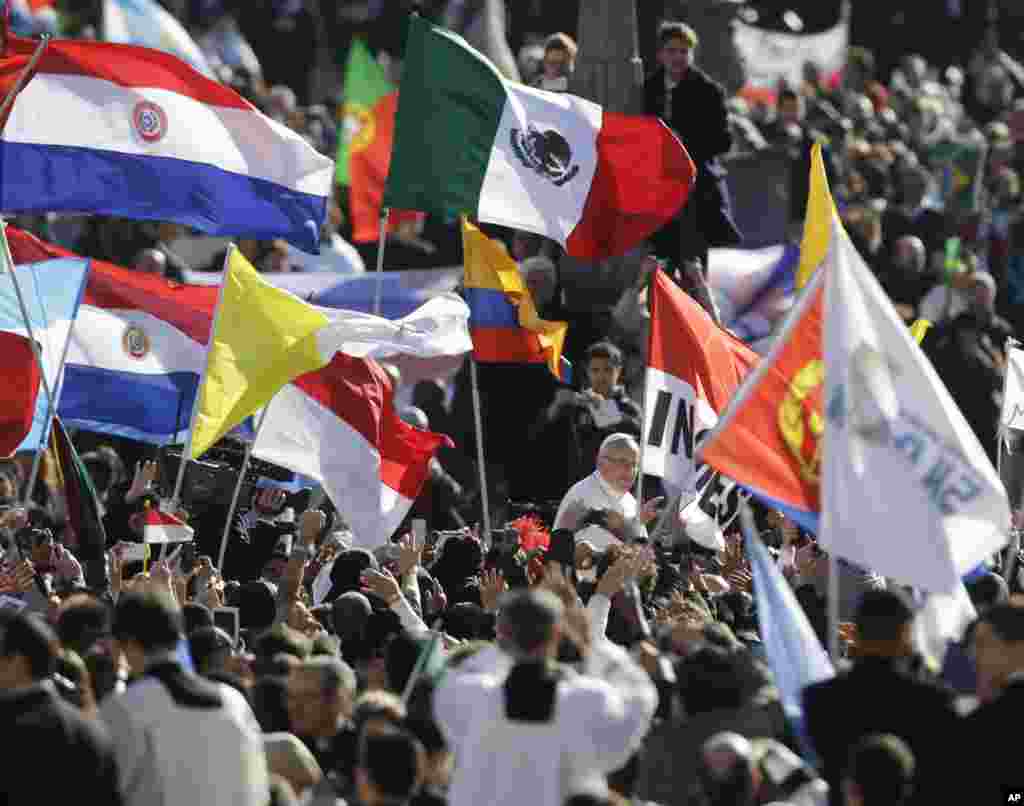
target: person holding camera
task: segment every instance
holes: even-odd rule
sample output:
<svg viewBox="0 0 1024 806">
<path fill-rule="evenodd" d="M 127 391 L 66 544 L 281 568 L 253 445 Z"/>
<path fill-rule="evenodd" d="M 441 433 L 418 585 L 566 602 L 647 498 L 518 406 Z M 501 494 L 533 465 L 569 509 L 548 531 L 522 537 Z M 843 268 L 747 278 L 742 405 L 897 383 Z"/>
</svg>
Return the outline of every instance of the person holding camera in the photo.
<svg viewBox="0 0 1024 806">
<path fill-rule="evenodd" d="M 587 388 L 581 393 L 565 387 L 558 389 L 552 402 L 541 414 L 530 435 L 536 443 L 554 447 L 550 456 L 566 455 L 565 465 L 558 463 L 558 479 L 554 469 L 547 469 L 545 475 L 551 486 L 561 489 L 584 478 L 595 470 L 599 447 L 605 438 L 614 433 L 626 433 L 640 438 L 641 409 L 620 384 L 623 368 L 622 351 L 609 341 L 592 344 L 586 352 Z"/>
<path fill-rule="evenodd" d="M 613 433 L 605 438 L 598 452 L 597 467 L 593 473 L 574 485 L 563 498 L 555 518 L 554 529 L 568 529 L 574 531 L 578 539 L 586 539 L 601 552 L 614 543 L 628 542 L 647 537 L 646 525 L 656 517 L 663 498 L 655 498 L 640 507 L 631 491 L 639 470 L 640 446 L 634 437 L 625 433 Z"/>
</svg>

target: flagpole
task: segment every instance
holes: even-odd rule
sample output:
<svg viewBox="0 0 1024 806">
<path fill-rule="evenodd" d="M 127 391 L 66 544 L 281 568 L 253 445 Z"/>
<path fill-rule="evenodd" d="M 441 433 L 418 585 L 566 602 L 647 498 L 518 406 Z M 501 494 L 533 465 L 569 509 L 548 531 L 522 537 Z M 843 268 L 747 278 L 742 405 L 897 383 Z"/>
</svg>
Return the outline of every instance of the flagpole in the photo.
<svg viewBox="0 0 1024 806">
<path fill-rule="evenodd" d="M 35 361 L 40 371 L 40 382 L 46 396 L 48 407 L 52 406 L 53 400 L 53 393 L 47 377 L 38 342 L 36 341 L 34 331 L 15 270 L 14 262 L 6 235 L 6 223 L 0 218 L 0 242 L 2 242 L 3 256 L 9 268 L 9 273 L 16 296 L 20 311 L 24 321 L 29 341 Z M 32 487 L 27 486 L 23 495 L 23 505 L 27 506 L 31 499 Z M 36 451 L 37 455 L 34 459 L 33 470 L 38 473 L 36 465 L 38 454 L 43 448 L 42 441 Z"/>
<path fill-rule="evenodd" d="M 243 461 L 228 510 L 219 550 L 216 568 L 223 572 L 223 566 L 233 518 L 254 447 L 266 418 L 270 406 L 273 401 L 273 397 L 264 407 L 257 422 L 253 439 L 246 444 Z"/>
<path fill-rule="evenodd" d="M 488 490 L 484 457 L 484 451 L 482 421 L 477 370 L 477 365 L 474 358 L 470 357 L 471 386 L 477 449 L 477 457 L 479 469 L 484 527 L 484 537 L 485 545 L 490 546 L 491 527 Z"/>
<path fill-rule="evenodd" d="M 0 107 L 0 120 L 3 120 L 10 107 L 17 95 L 24 88 L 43 55 L 44 52 L 48 45 L 51 38 L 49 34 L 43 34 L 28 64 L 19 77 L 15 85 L 5 98 Z"/>
<path fill-rule="evenodd" d="M 43 448 L 49 440 L 49 435 L 52 431 L 52 421 L 56 413 L 56 405 L 60 398 L 63 385 L 63 373 L 69 347 L 73 337 L 76 319 L 71 324 L 62 352 L 56 373 L 57 385 L 54 395 L 48 399 L 46 415 L 44 421 L 44 429 L 40 442 L 40 448 L 35 453 L 29 477 L 28 491 L 33 490 L 39 473 Z"/>
<path fill-rule="evenodd" d="M 171 498 L 172 505 L 175 510 L 179 509 L 181 490 L 183 485 L 187 463 L 191 460 L 193 437 L 194 422 L 199 405 L 200 395 L 208 372 L 210 355 L 221 311 L 225 284 L 228 278 L 230 257 L 237 247 L 233 243 L 228 246 L 225 256 L 220 287 L 214 315 L 207 343 L 203 372 L 197 385 L 187 432 L 185 445 L 182 452 L 176 480 Z"/>
<path fill-rule="evenodd" d="M 1003 420 L 1003 414 L 1006 408 L 1006 400 L 1009 371 L 1009 360 L 1010 350 L 1019 347 L 1019 343 L 1016 339 L 1008 338 L 1004 346 L 1004 376 L 1002 409 L 997 437 L 996 469 L 1001 482 L 1009 498 L 1011 494 L 1002 475 L 1002 459 L 1004 447 L 1009 448 L 1009 437 L 1007 425 Z M 1012 587 L 1012 579 L 1016 568 L 1018 552 L 1021 546 L 1021 531 L 1011 521 L 1011 540 L 1006 552 L 1005 565 L 1005 578 Z"/>
<path fill-rule="evenodd" d="M 387 229 L 390 209 L 386 207 L 381 208 L 379 223 L 379 236 L 376 269 L 376 278 L 374 302 L 374 314 L 380 317 L 381 313 L 383 270 L 384 255 L 386 245 Z"/>
</svg>

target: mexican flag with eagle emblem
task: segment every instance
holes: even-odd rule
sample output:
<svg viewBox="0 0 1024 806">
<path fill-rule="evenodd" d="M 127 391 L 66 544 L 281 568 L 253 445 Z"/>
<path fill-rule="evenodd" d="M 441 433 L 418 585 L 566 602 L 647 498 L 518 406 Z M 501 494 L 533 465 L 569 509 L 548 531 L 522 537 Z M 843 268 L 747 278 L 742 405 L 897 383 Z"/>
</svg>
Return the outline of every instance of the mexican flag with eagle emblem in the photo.
<svg viewBox="0 0 1024 806">
<path fill-rule="evenodd" d="M 479 221 L 538 234 L 562 244 L 570 256 L 583 260 L 599 260 L 628 252 L 673 219 L 688 197 L 695 179 L 695 167 L 683 144 L 660 119 L 614 114 L 587 100 L 567 93 L 546 92 L 505 79 L 493 64 L 460 37 L 413 14 L 410 20 L 390 168 L 383 203 L 386 207 L 422 210 L 449 219 L 465 214 Z"/>
</svg>

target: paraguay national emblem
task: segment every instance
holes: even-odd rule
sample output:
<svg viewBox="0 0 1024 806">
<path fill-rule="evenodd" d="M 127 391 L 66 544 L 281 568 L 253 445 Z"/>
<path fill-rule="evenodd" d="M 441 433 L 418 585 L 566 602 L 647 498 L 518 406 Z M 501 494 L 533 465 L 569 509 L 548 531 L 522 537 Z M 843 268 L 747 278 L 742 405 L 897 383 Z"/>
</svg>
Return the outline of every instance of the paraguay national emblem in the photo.
<svg viewBox="0 0 1024 806">
<path fill-rule="evenodd" d="M 569 143 L 561 134 L 553 130 L 541 131 L 530 125 L 525 133 L 515 128 L 511 130 L 511 143 L 514 153 L 524 166 L 549 180 L 556 186 L 561 187 L 573 179 L 579 173 L 579 165 L 572 165 L 572 150 Z"/>
<path fill-rule="evenodd" d="M 167 114 L 161 106 L 151 101 L 145 100 L 137 103 L 133 110 L 132 119 L 133 127 L 142 140 L 150 144 L 155 144 L 164 138 L 168 129 L 168 121 Z"/>
<path fill-rule="evenodd" d="M 127 326 L 122 337 L 122 345 L 126 354 L 132 358 L 140 360 L 146 357 L 150 350 L 150 341 L 144 329 L 137 324 L 134 323 Z"/>
</svg>

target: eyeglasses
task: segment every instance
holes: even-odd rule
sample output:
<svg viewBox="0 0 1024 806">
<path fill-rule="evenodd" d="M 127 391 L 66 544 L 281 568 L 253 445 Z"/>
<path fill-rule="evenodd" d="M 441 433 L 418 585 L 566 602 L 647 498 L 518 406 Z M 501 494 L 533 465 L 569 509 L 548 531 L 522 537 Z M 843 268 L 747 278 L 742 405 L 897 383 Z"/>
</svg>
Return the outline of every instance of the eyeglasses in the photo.
<svg viewBox="0 0 1024 806">
<path fill-rule="evenodd" d="M 599 458 L 607 462 L 624 468 L 629 468 L 635 470 L 639 465 L 639 460 L 632 458 L 628 459 L 620 457 L 616 457 L 605 455 Z"/>
</svg>

